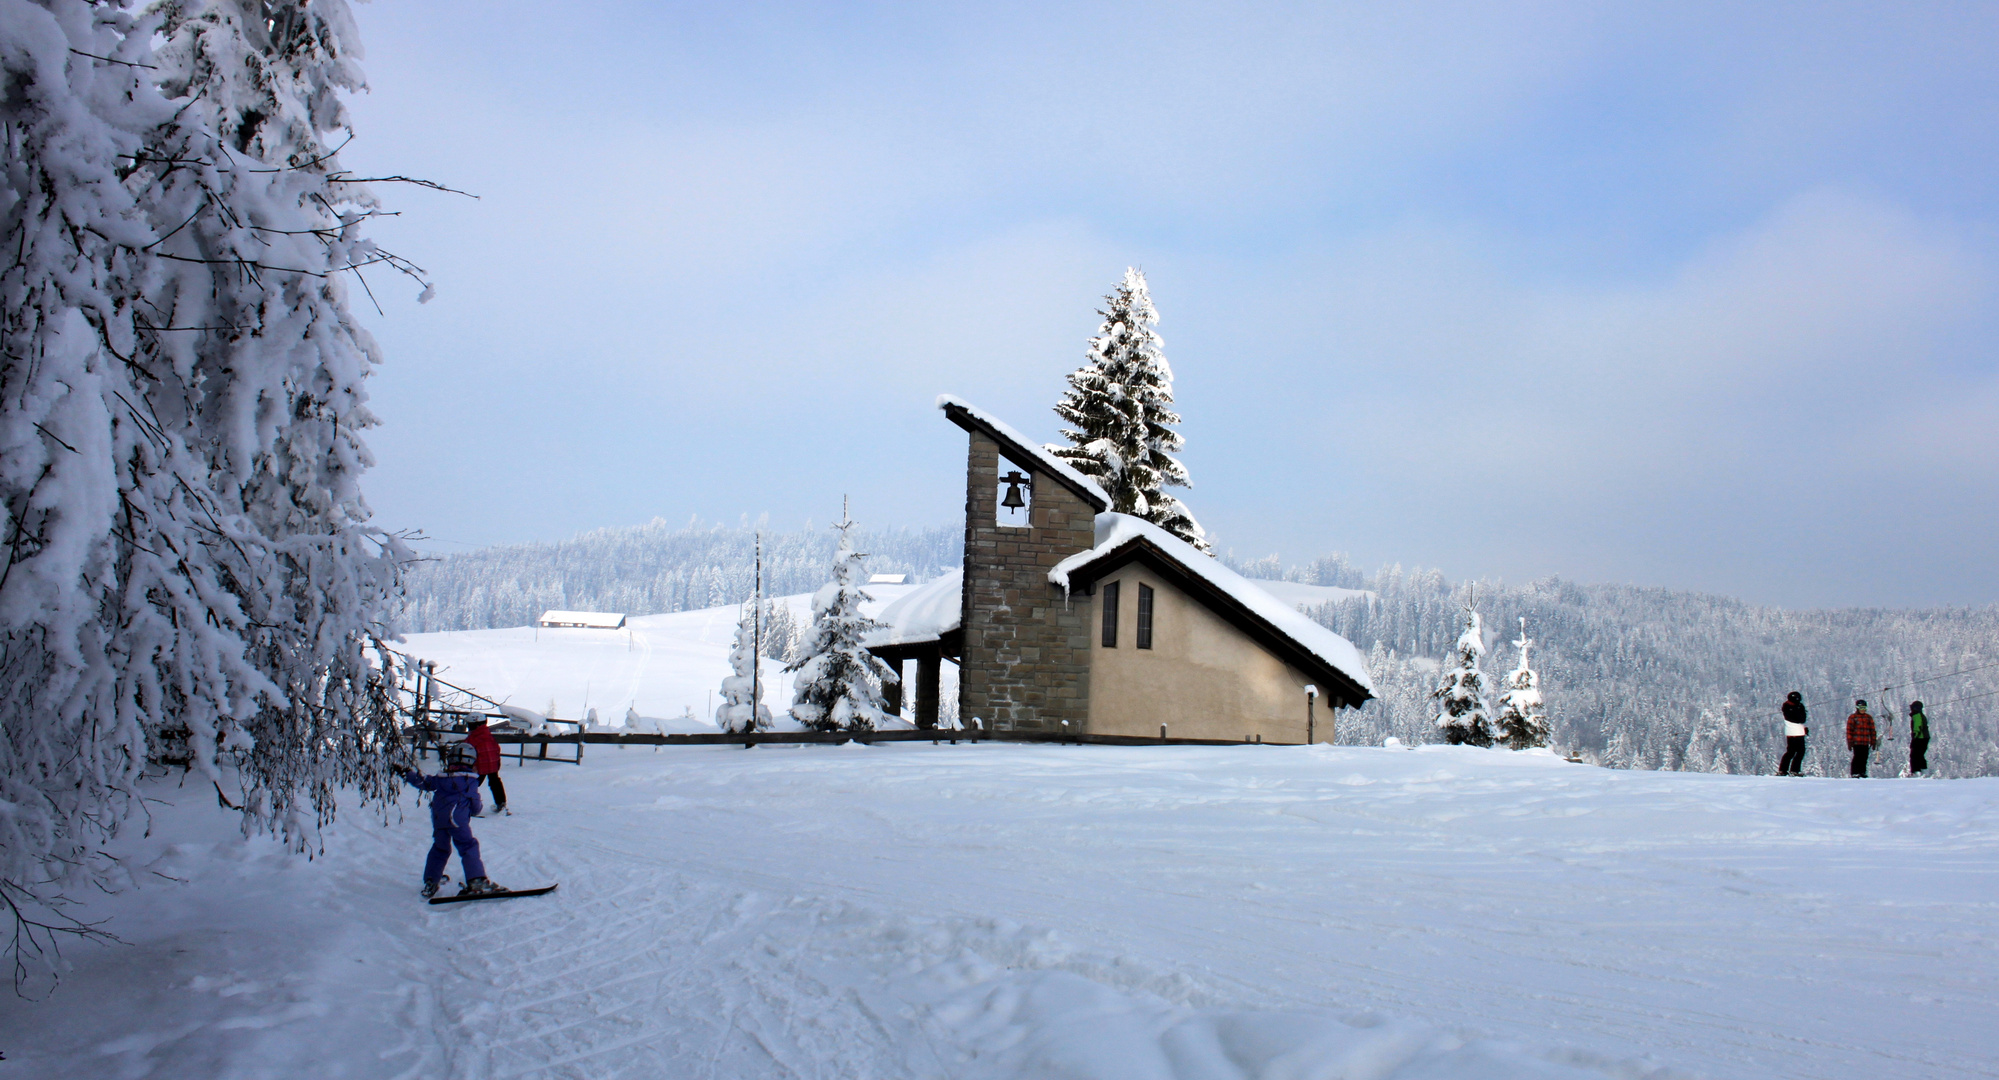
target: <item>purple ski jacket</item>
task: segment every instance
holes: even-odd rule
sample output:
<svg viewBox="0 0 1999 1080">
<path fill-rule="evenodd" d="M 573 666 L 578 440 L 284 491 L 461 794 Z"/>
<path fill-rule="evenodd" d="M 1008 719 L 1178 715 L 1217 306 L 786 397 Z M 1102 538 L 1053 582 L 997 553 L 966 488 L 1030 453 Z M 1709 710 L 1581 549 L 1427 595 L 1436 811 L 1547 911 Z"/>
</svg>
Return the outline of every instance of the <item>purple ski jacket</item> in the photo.
<svg viewBox="0 0 1999 1080">
<path fill-rule="evenodd" d="M 434 829 L 452 829 L 467 826 L 470 818 L 482 812 L 483 805 L 479 795 L 480 777 L 472 772 L 453 772 L 433 776 L 410 770 L 404 774 L 405 781 L 416 787 L 433 793 L 431 812 Z"/>
</svg>

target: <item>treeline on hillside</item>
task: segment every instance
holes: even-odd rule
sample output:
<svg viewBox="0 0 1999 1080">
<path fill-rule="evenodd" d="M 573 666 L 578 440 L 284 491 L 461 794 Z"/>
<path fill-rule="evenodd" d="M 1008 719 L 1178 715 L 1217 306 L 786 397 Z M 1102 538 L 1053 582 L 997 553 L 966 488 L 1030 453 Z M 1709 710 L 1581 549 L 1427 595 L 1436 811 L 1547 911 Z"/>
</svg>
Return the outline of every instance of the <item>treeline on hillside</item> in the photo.
<svg viewBox="0 0 1999 1080">
<path fill-rule="evenodd" d="M 1873 699 L 1878 714 L 1893 716 L 1898 737 L 1879 757 L 1878 776 L 1906 759 L 1906 704 L 1912 697 L 1929 703 L 1935 737 L 1929 754 L 1935 776 L 1999 775 L 1999 609 L 1785 611 L 1692 592 L 1549 580 L 1514 586 L 1496 582 L 1454 583 L 1436 570 L 1361 572 L 1339 553 L 1289 568 L 1273 557 L 1244 563 L 1225 553 L 1220 560 L 1247 576 L 1370 590 L 1375 596 L 1328 605 L 1309 613 L 1365 651 L 1381 699 L 1340 717 L 1339 742 L 1376 745 L 1390 735 L 1412 744 L 1441 741 L 1433 725 L 1438 666 L 1463 628 L 1462 604 L 1474 589 L 1487 632 L 1487 670 L 1492 686 L 1515 664 L 1519 618 L 1526 617 L 1557 748 L 1609 766 L 1630 768 L 1773 773 L 1783 746 L 1775 708 L 1787 691 L 1800 688 L 1813 707 L 1807 773 L 1844 775 L 1843 721 L 1857 695 Z M 422 563 L 410 577 L 405 630 L 430 631 L 526 625 L 549 607 L 655 614 L 741 602 L 751 591 L 752 528 L 655 523 L 600 530 L 562 542 L 487 549 Z M 924 581 L 962 564 L 960 528 L 863 530 L 858 539 L 870 572 L 909 573 Z M 836 542 L 833 529 L 764 532 L 767 595 L 814 591 L 827 580 Z M 1982 666 L 1880 696 L 1875 688 Z"/>
<path fill-rule="evenodd" d="M 1935 733 L 1929 755 L 1933 776 L 1999 775 L 1999 607 L 1891 611 L 1875 609 L 1788 611 L 1684 591 L 1546 580 L 1518 586 L 1489 582 L 1453 584 L 1437 571 L 1404 574 L 1398 566 L 1366 578 L 1319 581 L 1309 570 L 1291 572 L 1290 579 L 1368 589 L 1376 595 L 1322 606 L 1312 616 L 1365 650 L 1380 699 L 1341 717 L 1340 743 L 1375 744 L 1392 735 L 1410 743 L 1435 742 L 1437 664 L 1463 629 L 1463 604 L 1473 591 L 1487 631 L 1487 675 L 1500 676 L 1516 663 L 1520 618 L 1525 618 L 1557 748 L 1612 767 L 1773 774 L 1783 749 L 1778 707 L 1788 690 L 1801 690 L 1812 709 L 1807 773 L 1832 777 L 1845 775 L 1844 721 L 1856 697 L 1866 697 L 1877 716 L 1892 717 L 1895 737 L 1877 756 L 1876 775 L 1895 775 L 1907 761 L 1907 702 L 1924 700 Z"/>
<path fill-rule="evenodd" d="M 659 519 L 644 525 L 591 531 L 566 541 L 494 547 L 427 560 L 410 572 L 402 628 L 408 633 L 531 625 L 544 610 L 559 609 L 654 614 L 740 603 L 752 595 L 754 537 L 762 531 L 765 596 L 813 592 L 828 580 L 838 536 L 833 529 L 808 527 L 794 531 L 764 531 L 746 526 L 671 525 Z M 856 546 L 867 554 L 868 573 L 909 573 L 914 581 L 927 580 L 962 564 L 961 528 L 855 529 Z"/>
</svg>

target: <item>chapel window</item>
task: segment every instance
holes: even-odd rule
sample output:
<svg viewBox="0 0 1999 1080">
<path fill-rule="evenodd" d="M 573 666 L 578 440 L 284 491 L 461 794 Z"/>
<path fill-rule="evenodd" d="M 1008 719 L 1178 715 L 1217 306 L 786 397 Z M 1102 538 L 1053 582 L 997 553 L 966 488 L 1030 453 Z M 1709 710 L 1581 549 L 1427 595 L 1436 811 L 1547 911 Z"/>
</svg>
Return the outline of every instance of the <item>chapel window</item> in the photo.
<svg viewBox="0 0 1999 1080">
<path fill-rule="evenodd" d="M 1102 586 L 1102 645 L 1106 648 L 1115 648 L 1117 644 L 1120 587 L 1118 582 L 1109 582 Z"/>
<path fill-rule="evenodd" d="M 1136 647 L 1140 649 L 1151 649 L 1152 645 L 1154 589 L 1141 583 L 1138 588 L 1138 599 L 1136 629 Z"/>
</svg>

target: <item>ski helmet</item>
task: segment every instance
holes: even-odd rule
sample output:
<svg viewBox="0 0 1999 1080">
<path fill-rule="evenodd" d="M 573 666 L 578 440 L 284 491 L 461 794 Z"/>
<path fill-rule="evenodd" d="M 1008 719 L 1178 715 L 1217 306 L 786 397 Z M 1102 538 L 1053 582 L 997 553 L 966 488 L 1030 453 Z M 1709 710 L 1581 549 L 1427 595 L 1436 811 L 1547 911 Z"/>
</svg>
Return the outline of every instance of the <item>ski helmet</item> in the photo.
<svg viewBox="0 0 1999 1080">
<path fill-rule="evenodd" d="M 1793 690 L 1788 695 L 1788 700 L 1801 703 L 1802 699 L 1802 695 L 1800 691 Z"/>
<path fill-rule="evenodd" d="M 1924 702 L 1917 700 L 1910 703 L 1909 708 L 1909 712 L 1913 715 L 1924 713 Z"/>
<path fill-rule="evenodd" d="M 441 756 L 447 769 L 452 770 L 473 769 L 476 765 L 477 749 L 467 742 L 463 741 L 449 744 L 441 748 Z"/>
</svg>

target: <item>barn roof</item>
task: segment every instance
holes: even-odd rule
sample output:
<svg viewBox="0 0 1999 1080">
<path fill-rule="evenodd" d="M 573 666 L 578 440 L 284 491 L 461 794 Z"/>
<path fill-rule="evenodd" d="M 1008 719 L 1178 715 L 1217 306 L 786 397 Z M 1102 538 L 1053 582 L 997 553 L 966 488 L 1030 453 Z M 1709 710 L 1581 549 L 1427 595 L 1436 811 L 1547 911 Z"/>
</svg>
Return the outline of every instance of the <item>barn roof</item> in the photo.
<svg viewBox="0 0 1999 1080">
<path fill-rule="evenodd" d="M 544 611 L 539 620 L 540 626 L 561 627 L 602 628 L 611 629 L 621 628 L 625 624 L 626 615 L 622 613 L 611 613 L 557 610 Z"/>
</svg>

